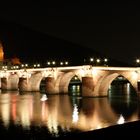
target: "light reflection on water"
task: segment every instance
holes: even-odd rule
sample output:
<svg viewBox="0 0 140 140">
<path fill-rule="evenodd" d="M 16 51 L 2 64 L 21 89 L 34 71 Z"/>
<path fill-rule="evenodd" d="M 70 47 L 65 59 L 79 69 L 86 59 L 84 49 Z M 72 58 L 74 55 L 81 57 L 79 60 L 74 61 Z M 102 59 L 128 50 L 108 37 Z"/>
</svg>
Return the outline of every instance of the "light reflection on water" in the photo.
<svg viewBox="0 0 140 140">
<path fill-rule="evenodd" d="M 23 126 L 21 128 L 30 130 L 31 126 L 45 126 L 51 135 L 59 136 L 60 132 L 72 132 L 76 130 L 79 131 L 86 131 L 98 129 L 110 126 L 111 125 L 121 124 L 126 122 L 133 121 L 140 119 L 139 112 L 140 108 L 139 107 L 139 103 L 137 99 L 127 94 L 124 96 L 115 96 L 100 98 L 89 98 L 73 97 L 66 95 L 47 95 L 47 100 L 40 101 L 43 95 L 39 92 L 20 94 L 17 92 L 6 92 L 0 94 L 0 122 L 2 122 L 4 127 L 7 128 L 12 124 L 19 126 Z M 131 90 L 126 90 L 129 91 Z"/>
</svg>

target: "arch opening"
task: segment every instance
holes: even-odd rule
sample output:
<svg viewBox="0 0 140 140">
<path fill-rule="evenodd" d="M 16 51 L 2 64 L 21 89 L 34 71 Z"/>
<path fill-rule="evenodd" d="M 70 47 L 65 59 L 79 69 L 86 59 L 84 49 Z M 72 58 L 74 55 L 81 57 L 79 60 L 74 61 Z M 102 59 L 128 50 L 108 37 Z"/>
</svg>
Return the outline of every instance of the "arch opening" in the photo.
<svg viewBox="0 0 140 140">
<path fill-rule="evenodd" d="M 80 79 L 79 79 L 77 75 L 74 75 L 71 79 L 68 86 L 68 94 L 71 96 L 81 96 L 81 89 L 82 91 L 81 87 L 82 83 Z"/>
<path fill-rule="evenodd" d="M 133 102 L 133 98 L 137 98 L 137 94 L 135 88 L 134 88 L 129 80 L 121 75 L 120 75 L 114 79 L 111 84 L 108 91 L 109 93 L 110 91 L 109 96 L 109 100 L 111 107 L 117 114 L 121 114 L 125 119 L 125 120 L 129 120 L 131 117 L 133 113 L 135 113 L 138 108 L 137 107 L 137 102 Z"/>
<path fill-rule="evenodd" d="M 46 85 L 46 82 L 45 77 L 41 79 L 39 90 L 40 90 L 40 93 L 45 93 L 46 91 L 46 87 L 45 89 Z"/>
<path fill-rule="evenodd" d="M 118 75 L 115 79 L 114 78 L 109 86 L 108 93 L 109 98 L 110 97 L 117 96 L 123 96 L 127 95 L 132 96 L 137 96 L 137 94 L 134 88 L 131 83 L 128 79 L 121 75 Z"/>
</svg>

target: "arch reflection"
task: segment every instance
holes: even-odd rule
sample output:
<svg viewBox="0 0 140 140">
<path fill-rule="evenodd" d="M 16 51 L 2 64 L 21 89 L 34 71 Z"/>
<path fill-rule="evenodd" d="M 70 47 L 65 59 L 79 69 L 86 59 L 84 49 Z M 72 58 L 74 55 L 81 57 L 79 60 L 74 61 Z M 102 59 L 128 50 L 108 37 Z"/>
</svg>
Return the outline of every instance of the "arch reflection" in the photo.
<svg viewBox="0 0 140 140">
<path fill-rule="evenodd" d="M 10 125 L 20 125 L 24 129 L 31 129 L 32 126 L 46 127 L 50 134 L 56 135 L 57 137 L 60 133 L 64 132 L 83 131 L 87 131 L 107 127 L 111 125 L 118 124 L 118 121 L 123 119 L 123 123 L 136 120 L 139 118 L 139 107 L 137 102 L 128 103 L 123 97 L 122 100 L 106 98 L 87 98 L 75 97 L 71 97 L 67 95 L 48 95 L 47 100 L 43 101 L 39 100 L 42 98 L 42 94 L 38 92 L 37 93 L 23 94 L 12 93 L 8 93 L 0 94 L 0 118 L 4 125 L 4 127 L 8 127 Z"/>
</svg>

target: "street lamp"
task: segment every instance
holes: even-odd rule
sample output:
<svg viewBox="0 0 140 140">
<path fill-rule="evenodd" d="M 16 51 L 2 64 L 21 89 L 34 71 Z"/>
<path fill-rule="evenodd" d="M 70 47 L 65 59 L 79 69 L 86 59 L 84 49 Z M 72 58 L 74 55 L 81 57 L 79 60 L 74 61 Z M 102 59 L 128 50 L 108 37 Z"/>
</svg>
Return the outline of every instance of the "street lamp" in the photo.
<svg viewBox="0 0 140 140">
<path fill-rule="evenodd" d="M 140 59 L 136 59 L 136 63 L 139 67 L 140 61 Z"/>
<path fill-rule="evenodd" d="M 106 58 L 105 57 L 104 62 L 108 62 L 108 59 Z"/>
<path fill-rule="evenodd" d="M 101 63 L 99 62 L 102 60 L 98 59 L 96 61 L 97 63 Z"/>
<path fill-rule="evenodd" d="M 90 62 L 93 62 L 95 60 L 92 58 L 90 58 Z"/>
</svg>

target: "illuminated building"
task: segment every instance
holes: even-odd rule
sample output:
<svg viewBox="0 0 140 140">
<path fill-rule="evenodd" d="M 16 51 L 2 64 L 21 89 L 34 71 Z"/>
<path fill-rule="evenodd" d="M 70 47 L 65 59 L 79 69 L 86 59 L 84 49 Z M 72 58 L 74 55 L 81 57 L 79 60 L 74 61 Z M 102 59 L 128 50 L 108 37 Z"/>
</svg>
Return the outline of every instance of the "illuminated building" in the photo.
<svg viewBox="0 0 140 140">
<path fill-rule="evenodd" d="M 9 69 L 10 68 L 14 65 L 20 65 L 21 63 L 19 58 L 15 57 L 9 59 L 5 59 L 4 56 L 3 46 L 1 40 L 0 42 L 0 69 Z M 7 68 L 5 68 L 5 67 L 6 67 Z"/>
<path fill-rule="evenodd" d="M 0 42 L 0 69 L 1 69 L 3 65 L 4 57 L 3 47 L 1 41 Z"/>
<path fill-rule="evenodd" d="M 3 62 L 4 58 L 4 56 L 3 47 L 1 41 L 0 42 L 0 62 Z"/>
<path fill-rule="evenodd" d="M 1 42 L 0 43 L 0 61 L 3 61 L 4 59 L 4 55 L 3 48 Z"/>
</svg>

